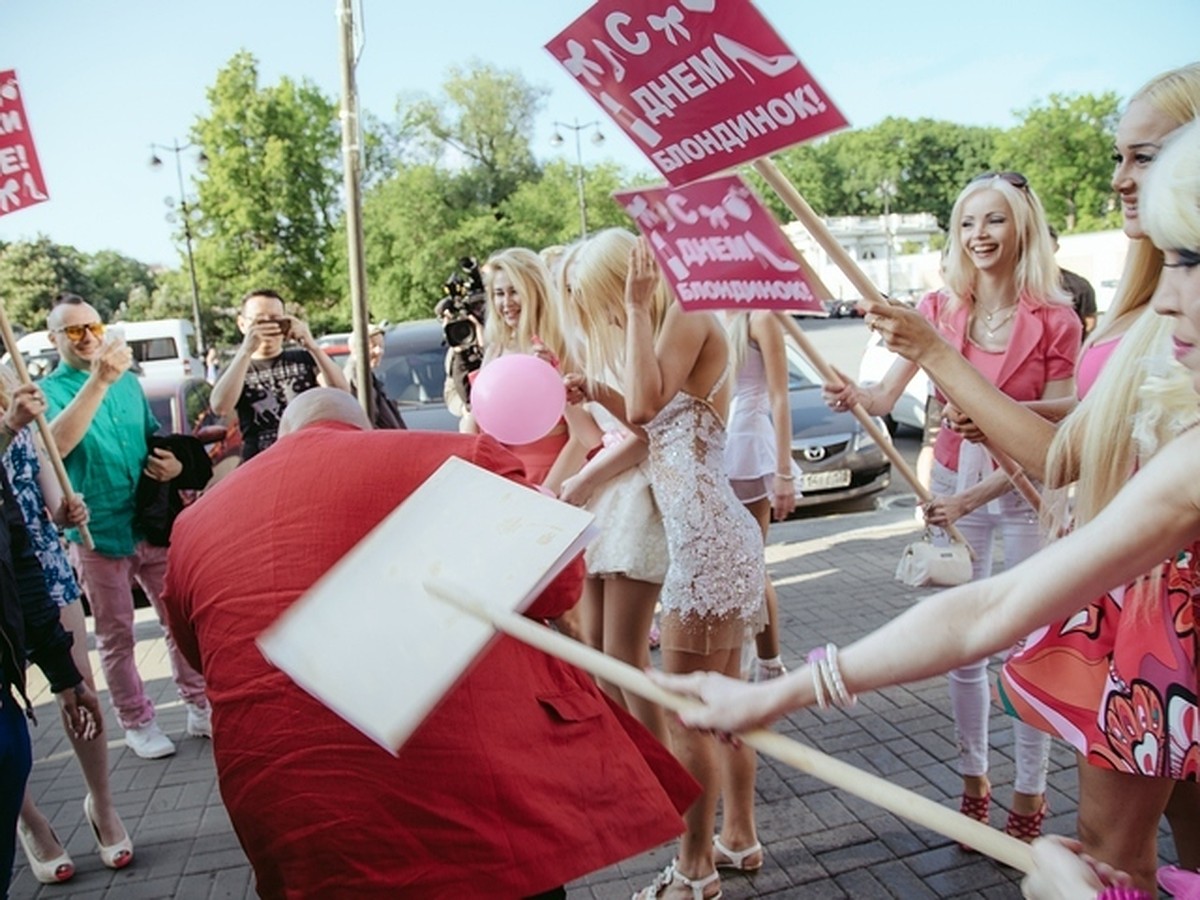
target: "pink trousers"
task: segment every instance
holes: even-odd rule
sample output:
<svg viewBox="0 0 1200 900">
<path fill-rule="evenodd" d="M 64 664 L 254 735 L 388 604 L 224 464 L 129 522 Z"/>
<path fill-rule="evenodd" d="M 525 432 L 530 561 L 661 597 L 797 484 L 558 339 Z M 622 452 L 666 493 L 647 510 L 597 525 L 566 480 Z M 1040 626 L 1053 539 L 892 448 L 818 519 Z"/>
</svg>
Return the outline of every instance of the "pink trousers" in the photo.
<svg viewBox="0 0 1200 900">
<path fill-rule="evenodd" d="M 120 724 L 127 729 L 147 724 L 155 718 L 154 705 L 147 695 L 136 664 L 136 644 L 132 585 L 134 580 L 140 585 L 158 615 L 160 623 L 164 622 L 161 600 L 167 557 L 167 549 L 140 542 L 130 557 L 108 557 L 74 543 L 69 546 L 70 558 L 77 571 L 92 612 L 96 645 L 101 665 Z M 181 655 L 170 632 L 164 627 L 168 657 L 180 697 L 186 702 L 206 706 L 204 679 Z"/>
</svg>

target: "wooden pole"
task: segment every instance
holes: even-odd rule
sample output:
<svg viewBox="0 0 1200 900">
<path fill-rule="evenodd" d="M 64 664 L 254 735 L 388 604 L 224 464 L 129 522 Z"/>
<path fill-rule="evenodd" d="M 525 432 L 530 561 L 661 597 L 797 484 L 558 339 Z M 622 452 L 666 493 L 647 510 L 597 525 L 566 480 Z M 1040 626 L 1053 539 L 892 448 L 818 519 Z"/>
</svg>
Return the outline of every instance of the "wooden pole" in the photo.
<svg viewBox="0 0 1200 900">
<path fill-rule="evenodd" d="M 43 414 L 40 413 L 34 418 L 65 499 L 69 502 L 77 497 L 72 486 L 48 423 Z M 4 303 L 0 301 L 0 332 L 7 347 L 19 381 L 25 385 L 32 384 L 25 362 L 17 346 L 17 342 L 9 321 Z M 90 550 L 94 549 L 94 543 L 86 524 L 77 526 L 81 541 L 85 548 Z"/>
<path fill-rule="evenodd" d="M 924 797 L 782 735 L 763 729 L 759 729 L 738 735 L 744 744 L 906 819 L 973 848 L 1001 862 L 1027 873 L 1033 869 L 1030 849 L 1025 843 Z M 700 701 L 659 688 L 643 672 L 523 616 L 509 611 L 492 609 L 476 601 L 462 599 L 461 588 L 426 581 L 425 587 L 432 595 L 466 613 L 491 623 L 497 630 L 672 711 L 683 712 L 698 707 Z"/>
<path fill-rule="evenodd" d="M 876 442 L 892 464 L 909 483 L 923 505 L 932 500 L 932 495 L 896 448 L 889 436 L 877 426 L 873 417 L 857 402 L 850 410 L 863 427 Z M 844 382 L 839 374 L 819 353 L 794 317 L 781 311 L 778 315 L 787 333 L 796 343 L 799 349 L 813 365 L 827 384 L 840 387 Z M 974 551 L 959 530 L 952 523 L 944 529 L 953 540 L 966 546 L 974 559 Z"/>
<path fill-rule="evenodd" d="M 760 158 L 751 165 L 763 177 L 805 228 L 860 292 L 861 297 L 868 300 L 886 300 L 884 296 L 854 262 L 787 178 L 769 158 Z M 860 404 L 855 404 L 851 411 L 913 488 L 922 504 L 930 502 L 932 496 L 887 437 L 878 428 Z M 780 318 L 800 349 L 819 372 L 826 383 L 836 387 L 843 385 L 843 378 L 821 357 L 793 317 L 781 313 Z M 974 559 L 975 553 L 958 529 L 951 524 L 945 530 L 952 539 L 965 545 Z"/>
<path fill-rule="evenodd" d="M 1028 477 L 1022 468 L 1009 456 L 985 441 L 984 446 L 999 468 L 1004 471 L 1010 482 L 1035 511 L 1040 513 L 1042 498 L 1036 487 Z"/>
</svg>

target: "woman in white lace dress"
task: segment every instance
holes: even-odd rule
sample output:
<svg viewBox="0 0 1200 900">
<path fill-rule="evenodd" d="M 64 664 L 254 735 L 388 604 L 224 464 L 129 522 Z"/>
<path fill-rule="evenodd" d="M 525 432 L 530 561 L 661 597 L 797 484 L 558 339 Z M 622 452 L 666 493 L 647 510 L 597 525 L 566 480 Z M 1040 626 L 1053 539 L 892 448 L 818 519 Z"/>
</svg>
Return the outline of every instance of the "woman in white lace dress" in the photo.
<svg viewBox="0 0 1200 900">
<path fill-rule="evenodd" d="M 596 399 L 633 425 L 643 427 L 648 438 L 651 486 L 664 519 L 670 560 L 661 595 L 662 658 L 665 671 L 679 673 L 713 670 L 738 677 L 742 643 L 762 628 L 765 620 L 763 597 L 765 571 L 759 527 L 735 495 L 725 471 L 725 419 L 731 394 L 728 342 L 721 322 L 712 313 L 687 313 L 673 302 L 646 242 L 616 228 L 595 236 L 575 259 L 577 291 L 573 301 L 585 321 L 589 371 L 620 371 L 623 391 L 584 378 L 567 378 L 571 400 Z M 705 790 L 688 812 L 678 858 L 638 898 L 715 898 L 720 892 L 713 842 L 717 796 L 748 796 L 730 786 L 730 778 L 753 776 L 753 759 L 748 750 L 720 745 L 710 736 L 675 728 L 672 734 L 675 753 Z M 730 848 L 741 870 L 761 867 L 763 856 L 754 831 L 753 809 L 731 809 L 728 804 L 723 813 L 738 820 L 742 845 Z M 593 268 L 620 271 L 624 277 L 624 294 L 596 289 L 588 274 Z"/>
</svg>

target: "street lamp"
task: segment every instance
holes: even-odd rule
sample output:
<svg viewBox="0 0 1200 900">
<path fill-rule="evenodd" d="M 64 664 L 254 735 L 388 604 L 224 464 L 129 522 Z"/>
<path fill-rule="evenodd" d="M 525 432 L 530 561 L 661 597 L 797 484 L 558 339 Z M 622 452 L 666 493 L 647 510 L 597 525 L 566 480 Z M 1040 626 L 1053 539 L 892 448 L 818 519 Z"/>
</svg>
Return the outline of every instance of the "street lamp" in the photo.
<svg viewBox="0 0 1200 900">
<path fill-rule="evenodd" d="M 602 144 L 605 139 L 598 121 L 592 121 L 581 125 L 576 118 L 573 124 L 556 121 L 552 123 L 556 129 L 551 138 L 551 144 L 556 147 L 560 146 L 564 143 L 564 139 L 558 128 L 570 129 L 574 132 L 577 161 L 576 177 L 580 212 L 581 239 L 587 239 L 587 222 L 586 203 L 584 186 L 585 180 L 582 158 L 580 135 L 582 131 L 589 129 L 595 129 L 590 141 L 596 145 Z"/>
<path fill-rule="evenodd" d="M 151 143 L 152 152 L 150 166 L 157 169 L 163 165 L 162 159 L 152 151 L 159 150 L 172 152 L 175 156 L 179 191 L 179 207 L 184 229 L 192 292 L 192 309 L 198 352 L 201 359 L 205 358 L 207 350 L 202 327 L 199 290 L 194 260 L 190 222 L 190 213 L 186 197 L 182 171 L 181 154 L 194 146 L 191 142 L 181 145 L 174 138 L 171 145 L 163 145 Z M 196 157 L 197 164 L 202 168 L 208 164 L 208 158 L 201 150 Z M 174 207 L 174 201 L 168 197 L 168 205 Z M 168 216 L 168 221 L 172 220 L 173 216 Z"/>
<path fill-rule="evenodd" d="M 892 294 L 892 236 L 890 218 L 890 203 L 897 193 L 897 185 L 889 179 L 885 179 L 880 182 L 877 192 L 883 200 L 886 272 L 886 294 L 890 298 Z"/>
</svg>

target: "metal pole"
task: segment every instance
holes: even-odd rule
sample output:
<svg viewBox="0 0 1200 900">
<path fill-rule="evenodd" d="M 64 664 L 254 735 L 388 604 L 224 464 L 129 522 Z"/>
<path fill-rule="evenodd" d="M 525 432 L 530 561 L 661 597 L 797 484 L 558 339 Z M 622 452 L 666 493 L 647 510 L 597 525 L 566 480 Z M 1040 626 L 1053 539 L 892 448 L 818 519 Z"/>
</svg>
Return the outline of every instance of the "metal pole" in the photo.
<svg viewBox="0 0 1200 900">
<path fill-rule="evenodd" d="M 581 226 L 581 239 L 586 240 L 587 236 L 587 219 L 583 165 L 582 162 L 581 141 L 580 135 L 582 128 L 575 119 L 575 140 L 577 156 L 577 184 Z"/>
<path fill-rule="evenodd" d="M 374 400 L 369 359 L 368 313 L 361 208 L 360 159 L 358 111 L 354 72 L 355 62 L 351 0 L 338 0 L 338 16 L 340 24 L 340 50 L 342 97 L 341 125 L 347 229 L 348 261 L 353 328 L 352 345 L 355 351 L 355 379 L 359 401 L 369 419 L 374 420 Z"/>
<path fill-rule="evenodd" d="M 180 145 L 177 139 L 172 138 L 172 145 L 162 145 L 152 144 L 152 147 L 171 151 L 175 156 L 179 194 L 179 206 L 185 232 L 185 243 L 187 254 L 192 295 L 192 313 L 197 345 L 198 355 L 204 360 L 207 348 L 202 325 L 200 295 L 194 259 L 189 209 L 186 199 L 185 186 L 182 171 L 181 153 L 193 146 L 191 143 Z"/>
</svg>

